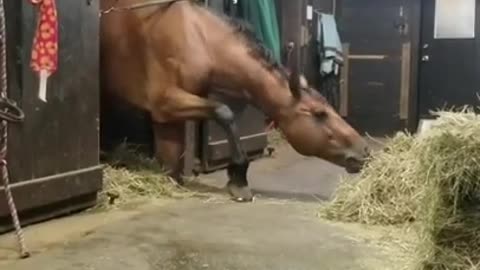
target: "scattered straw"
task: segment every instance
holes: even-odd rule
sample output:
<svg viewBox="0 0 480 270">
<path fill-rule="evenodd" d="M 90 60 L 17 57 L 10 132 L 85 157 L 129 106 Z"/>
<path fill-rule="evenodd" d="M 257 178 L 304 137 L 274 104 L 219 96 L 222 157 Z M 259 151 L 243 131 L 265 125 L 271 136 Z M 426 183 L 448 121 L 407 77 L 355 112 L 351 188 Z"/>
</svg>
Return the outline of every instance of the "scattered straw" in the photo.
<svg viewBox="0 0 480 270">
<path fill-rule="evenodd" d="M 480 116 L 476 115 L 472 109 L 466 108 L 457 112 L 445 111 L 435 113 L 438 119 L 433 127 L 420 136 L 414 137 L 407 134 L 399 134 L 390 141 L 385 149 L 375 154 L 369 164 L 356 181 L 344 182 L 337 192 L 333 201 L 323 206 L 320 212 L 322 217 L 333 220 L 385 225 L 392 224 L 404 224 L 415 221 L 414 227 L 419 236 L 414 261 L 415 269 L 430 270 L 476 270 L 480 269 Z"/>
<path fill-rule="evenodd" d="M 183 197 L 191 195 L 189 192 L 179 188 L 173 184 L 173 180 L 166 176 L 164 172 L 155 159 L 146 157 L 136 151 L 134 147 L 125 143 L 120 145 L 109 154 L 105 161 L 107 163 L 104 172 L 104 186 L 103 190 L 100 194 L 99 203 L 96 209 L 106 209 L 121 206 L 141 200 L 145 200 L 159 198 L 166 198 Z"/>
</svg>

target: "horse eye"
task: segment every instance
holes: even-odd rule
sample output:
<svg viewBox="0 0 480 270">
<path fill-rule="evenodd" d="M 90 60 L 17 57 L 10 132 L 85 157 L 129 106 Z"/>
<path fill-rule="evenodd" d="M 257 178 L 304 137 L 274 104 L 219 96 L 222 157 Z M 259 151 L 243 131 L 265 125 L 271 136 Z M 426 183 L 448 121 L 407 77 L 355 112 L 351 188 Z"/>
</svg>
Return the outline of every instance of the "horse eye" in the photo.
<svg viewBox="0 0 480 270">
<path fill-rule="evenodd" d="M 320 111 L 322 112 L 315 112 L 314 114 L 315 118 L 322 121 L 326 119 L 328 116 L 328 114 L 324 111 Z"/>
</svg>

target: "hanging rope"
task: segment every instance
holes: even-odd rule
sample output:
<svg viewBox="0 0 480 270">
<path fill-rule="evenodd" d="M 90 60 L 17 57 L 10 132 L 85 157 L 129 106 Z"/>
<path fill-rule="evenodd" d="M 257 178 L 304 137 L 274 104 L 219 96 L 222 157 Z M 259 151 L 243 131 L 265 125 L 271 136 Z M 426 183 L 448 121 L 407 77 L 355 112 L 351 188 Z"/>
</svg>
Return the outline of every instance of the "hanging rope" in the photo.
<svg viewBox="0 0 480 270">
<path fill-rule="evenodd" d="M 7 99 L 7 92 L 8 82 L 7 78 L 6 39 L 6 21 L 5 16 L 4 1 L 0 0 L 0 26 L 1 44 L 0 59 L 1 63 L 0 78 L 1 87 L 0 98 L 0 108 L 3 109 L 0 113 L 0 167 L 1 173 L 0 175 L 3 181 L 5 193 L 12 218 L 14 226 L 20 249 L 20 258 L 26 258 L 30 256 L 25 244 L 22 230 L 9 184 L 9 178 L 6 159 L 7 153 L 7 136 L 8 132 L 7 127 L 7 121 L 16 122 L 22 121 L 24 116 L 22 111 L 15 105 L 15 103 Z"/>
</svg>

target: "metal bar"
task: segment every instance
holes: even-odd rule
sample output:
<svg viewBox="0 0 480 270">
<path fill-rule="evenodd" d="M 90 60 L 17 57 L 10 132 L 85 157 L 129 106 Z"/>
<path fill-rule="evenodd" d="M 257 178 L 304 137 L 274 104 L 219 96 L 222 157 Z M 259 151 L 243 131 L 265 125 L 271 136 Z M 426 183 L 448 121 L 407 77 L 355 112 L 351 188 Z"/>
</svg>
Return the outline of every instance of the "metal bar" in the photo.
<svg viewBox="0 0 480 270">
<path fill-rule="evenodd" d="M 102 170 L 106 166 L 104 165 L 96 165 L 98 166 L 94 166 L 77 170 L 67 172 L 39 178 L 33 179 L 28 181 L 24 181 L 16 183 L 10 185 L 11 188 L 16 188 L 28 185 L 36 184 L 62 178 L 69 177 L 86 173 L 92 172 L 98 170 Z M 4 189 L 0 187 L 0 192 Z"/>
<path fill-rule="evenodd" d="M 344 64 L 341 69 L 340 90 L 340 106 L 339 111 L 341 116 L 344 117 L 348 116 L 348 112 L 349 84 L 349 59 L 350 44 L 345 42 L 342 46 L 343 51 L 345 56 Z"/>
<path fill-rule="evenodd" d="M 100 169 L 96 170 L 81 170 L 85 172 L 70 172 L 68 177 L 57 177 L 54 175 L 37 179 L 32 183 L 29 181 L 22 181 L 22 184 L 16 184 L 11 190 L 16 199 L 17 209 L 20 212 L 24 211 L 26 217 L 33 215 L 37 215 L 37 211 L 42 212 L 41 208 L 61 208 L 65 207 L 64 202 L 71 199 L 75 200 L 78 198 L 88 194 L 98 194 L 98 191 L 102 189 L 102 178 L 103 170 Z M 0 203 L 0 216 L 5 216 L 8 212 L 8 208 L 4 205 Z M 0 192 L 0 200 L 4 200 L 3 193 Z"/>
<path fill-rule="evenodd" d="M 196 151 L 195 153 L 196 145 L 196 123 L 193 121 L 186 121 L 185 132 L 185 146 L 183 158 L 183 173 L 186 177 L 191 176 L 195 166 Z"/>
<path fill-rule="evenodd" d="M 240 139 L 241 140 L 243 140 L 255 138 L 263 136 L 265 136 L 269 135 L 265 132 L 261 132 L 263 133 L 259 133 L 245 136 L 241 136 Z M 224 144 L 228 143 L 228 140 L 224 139 L 226 140 L 222 140 L 211 142 L 209 142 L 209 145 L 212 146 Z"/>
<path fill-rule="evenodd" d="M 411 68 L 411 42 L 407 42 L 402 45 L 401 75 L 400 98 L 400 103 L 399 101 L 400 106 L 399 110 L 400 120 L 407 120 L 409 115 L 410 80 Z"/>
<path fill-rule="evenodd" d="M 386 56 L 388 55 L 349 55 L 348 58 L 354 60 L 382 60 L 388 57 Z"/>
</svg>

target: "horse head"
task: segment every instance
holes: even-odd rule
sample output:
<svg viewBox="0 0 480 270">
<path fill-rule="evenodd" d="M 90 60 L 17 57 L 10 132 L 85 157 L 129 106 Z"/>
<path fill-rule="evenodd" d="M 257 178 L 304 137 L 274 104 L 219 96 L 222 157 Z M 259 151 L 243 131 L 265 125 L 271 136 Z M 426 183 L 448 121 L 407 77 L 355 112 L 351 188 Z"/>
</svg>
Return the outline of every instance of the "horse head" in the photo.
<svg viewBox="0 0 480 270">
<path fill-rule="evenodd" d="M 287 111 L 282 115 L 281 119 L 277 119 L 277 125 L 282 131 L 293 148 L 299 153 L 306 156 L 314 156 L 328 161 L 343 167 L 350 173 L 356 173 L 360 171 L 370 151 L 366 140 L 353 128 L 332 108 L 324 97 L 316 90 L 309 86 L 305 77 L 294 71 L 289 73 L 289 87 L 294 100 Z"/>
</svg>

